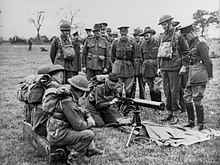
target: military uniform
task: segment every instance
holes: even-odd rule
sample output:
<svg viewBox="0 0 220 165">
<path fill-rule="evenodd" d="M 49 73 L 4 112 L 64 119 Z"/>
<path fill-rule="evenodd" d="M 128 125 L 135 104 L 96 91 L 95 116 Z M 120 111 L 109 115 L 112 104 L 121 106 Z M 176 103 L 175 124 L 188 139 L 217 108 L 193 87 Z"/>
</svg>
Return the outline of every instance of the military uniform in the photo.
<svg viewBox="0 0 220 165">
<path fill-rule="evenodd" d="M 73 43 L 70 37 L 65 36 L 61 34 L 61 36 L 59 37 L 54 37 L 52 41 L 50 53 L 51 60 L 53 64 L 58 64 L 64 67 L 65 69 L 64 78 L 65 76 L 65 83 L 67 83 L 67 79 L 71 77 L 77 73 L 80 69 L 79 64 L 77 67 L 77 63 L 79 63 L 80 59 L 80 54 L 77 52 L 78 50 L 77 45 L 73 46 Z M 63 47 L 68 45 L 71 46 L 74 48 L 74 49 L 73 59 L 70 60 L 64 59 L 64 56 L 62 52 Z M 77 50 L 75 51 L 75 48 Z M 62 45 L 61 43 L 62 41 Z"/>
<path fill-rule="evenodd" d="M 135 53 L 136 45 L 134 41 L 130 39 L 124 40 L 122 42 L 121 38 L 119 38 L 112 43 L 111 54 L 111 59 L 113 63 L 113 67 L 112 72 L 117 74 L 120 82 L 125 84 L 124 86 L 126 94 L 126 97 L 131 97 L 131 92 L 133 87 L 134 77 L 135 76 L 134 65 Z"/>
<path fill-rule="evenodd" d="M 106 125 L 104 124 L 117 123 L 117 121 L 113 114 L 111 110 L 112 106 L 110 105 L 110 101 L 116 97 L 117 95 L 118 97 L 117 89 L 112 90 L 110 89 L 103 83 L 103 84 L 96 86 L 91 92 L 88 96 L 86 102 L 86 109 L 88 109 L 91 115 L 95 121 L 97 127 L 100 127 Z"/>
<path fill-rule="evenodd" d="M 198 131 L 203 129 L 204 119 L 204 111 L 203 106 L 201 101 L 204 96 L 205 88 L 206 90 L 206 85 L 208 82 L 213 76 L 213 65 L 211 60 L 209 56 L 209 50 L 208 45 L 204 42 L 199 40 L 198 35 L 197 37 L 194 33 L 194 37 L 189 41 L 190 51 L 190 59 L 189 72 L 187 84 L 184 93 L 184 97 L 186 104 L 188 116 L 189 123 L 187 126 L 193 127 L 195 125 L 194 122 L 195 119 L 194 114 L 194 107 L 195 105 L 195 109 L 197 116 Z M 190 25 L 189 26 L 183 27 L 179 30 L 181 30 L 181 34 L 185 35 L 189 32 L 192 36 L 192 31 L 194 31 L 193 27 L 194 26 Z M 193 105 L 194 102 L 194 106 Z"/>
<path fill-rule="evenodd" d="M 103 73 L 103 69 L 107 67 L 107 58 L 109 55 L 109 47 L 108 43 L 105 38 L 92 36 L 93 37 L 88 38 L 85 43 L 84 46 L 82 54 L 82 67 L 86 67 L 87 71 L 87 79 L 89 80 L 96 75 L 99 75 Z"/>
<path fill-rule="evenodd" d="M 134 62 L 135 78 L 135 84 L 136 84 L 136 78 L 138 79 L 139 91 L 139 97 L 140 99 L 144 99 L 145 98 L 144 93 L 145 95 L 145 84 L 143 80 L 142 69 L 143 60 L 141 54 L 141 47 L 142 41 L 139 39 L 135 41 L 136 43 L 136 54 Z M 134 35 L 133 33 L 134 38 L 135 36 L 140 34 L 141 30 L 137 29 L 134 29 Z M 132 98 L 135 98 L 136 86 L 136 85 L 134 85 L 134 87 L 132 91 Z"/>
<path fill-rule="evenodd" d="M 163 86 L 166 99 L 166 107 L 168 111 L 175 111 L 180 110 L 180 107 L 178 102 L 179 94 L 179 71 L 180 69 L 184 64 L 186 67 L 187 63 L 183 60 L 184 61 L 178 60 L 183 56 L 184 56 L 188 54 L 189 50 L 188 44 L 184 38 L 176 33 L 174 28 L 173 28 L 168 31 L 163 33 L 161 36 L 160 41 L 160 45 L 164 42 L 171 42 L 173 52 L 172 53 L 172 58 L 166 58 L 158 57 L 158 68 L 161 69 L 161 73 L 163 81 Z"/>
<path fill-rule="evenodd" d="M 72 95 L 61 100 L 60 104 L 57 105 L 55 110 L 54 111 L 52 116 L 48 118 L 47 131 L 48 133 L 47 138 L 50 143 L 57 146 L 65 146 L 65 145 L 73 147 L 75 151 L 82 153 L 85 153 L 94 138 L 94 134 L 92 130 L 88 129 L 92 126 L 86 121 L 85 120 L 86 116 L 90 114 L 89 113 L 80 109 L 78 103 L 77 104 L 77 99 L 74 94 L 70 94 Z"/>
</svg>

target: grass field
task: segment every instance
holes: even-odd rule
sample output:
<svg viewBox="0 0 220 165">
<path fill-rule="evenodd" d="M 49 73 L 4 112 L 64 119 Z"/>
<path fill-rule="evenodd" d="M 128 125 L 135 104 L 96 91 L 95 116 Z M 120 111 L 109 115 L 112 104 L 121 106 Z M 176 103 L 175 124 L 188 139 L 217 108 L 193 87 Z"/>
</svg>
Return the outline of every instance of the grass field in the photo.
<svg viewBox="0 0 220 165">
<path fill-rule="evenodd" d="M 37 156 L 35 151 L 27 142 L 23 141 L 22 136 L 23 104 L 16 99 L 16 86 L 25 76 L 36 73 L 38 67 L 43 64 L 50 64 L 49 52 L 40 52 L 40 46 L 33 45 L 33 50 L 30 52 L 27 51 L 27 46 L 23 45 L 13 46 L 15 45 L 0 45 L 0 128 L 0 165 L 44 165 L 48 164 L 47 159 Z M 101 129 L 95 129 L 96 137 L 95 141 L 98 147 L 104 150 L 104 155 L 100 156 L 96 156 L 86 160 L 86 164 L 97 165 L 109 164 L 116 165 L 163 165 L 161 164 L 168 165 L 220 165 L 220 137 L 213 138 L 209 141 L 204 142 L 188 146 L 182 146 L 177 148 L 171 147 L 160 147 L 153 143 L 145 146 L 135 144 L 125 149 L 125 144 L 129 135 L 113 128 L 103 128 Z M 203 101 L 205 109 L 205 119 L 207 128 L 211 128 L 216 130 L 220 130 L 220 59 L 213 59 L 214 67 L 214 78 L 207 87 L 206 95 Z M 163 113 L 159 114 L 150 109 L 146 109 L 144 116 L 146 120 L 157 122 Z M 186 123 L 186 114 L 182 114 L 180 117 L 180 124 Z M 45 46 L 49 51 L 49 45 Z"/>
</svg>

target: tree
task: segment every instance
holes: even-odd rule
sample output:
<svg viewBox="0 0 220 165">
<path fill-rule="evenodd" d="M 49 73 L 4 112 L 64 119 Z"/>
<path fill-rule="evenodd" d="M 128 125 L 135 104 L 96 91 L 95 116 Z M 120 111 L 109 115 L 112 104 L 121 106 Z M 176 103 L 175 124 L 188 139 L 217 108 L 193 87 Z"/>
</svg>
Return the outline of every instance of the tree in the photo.
<svg viewBox="0 0 220 165">
<path fill-rule="evenodd" d="M 37 31 L 37 38 L 39 42 L 40 40 L 40 30 L 42 26 L 45 16 L 44 14 L 46 13 L 43 11 L 38 11 L 35 13 L 29 14 L 29 23 L 33 23 Z"/>
<path fill-rule="evenodd" d="M 194 23 L 196 30 L 196 31 L 200 31 L 201 32 L 201 36 L 204 36 L 204 33 L 208 28 L 211 24 L 218 24 L 219 20 L 218 22 L 218 13 L 217 11 L 211 12 L 209 12 L 205 10 L 198 10 L 194 13 L 193 14 L 193 19 L 195 20 Z"/>
<path fill-rule="evenodd" d="M 68 23 L 74 30 L 79 31 L 80 34 L 84 26 L 84 24 L 80 22 L 75 22 L 76 15 L 77 15 L 79 11 L 80 13 L 80 9 L 76 8 L 71 4 L 69 4 L 65 5 L 66 6 L 60 8 L 59 11 L 55 14 L 59 17 L 60 23 Z"/>
</svg>

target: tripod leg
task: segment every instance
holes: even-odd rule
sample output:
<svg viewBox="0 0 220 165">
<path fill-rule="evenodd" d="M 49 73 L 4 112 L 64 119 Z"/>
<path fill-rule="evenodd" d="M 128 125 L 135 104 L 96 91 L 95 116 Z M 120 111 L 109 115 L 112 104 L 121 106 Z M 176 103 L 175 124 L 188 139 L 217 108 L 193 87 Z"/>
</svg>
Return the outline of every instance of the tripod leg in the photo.
<svg viewBox="0 0 220 165">
<path fill-rule="evenodd" d="M 132 136 L 135 128 L 135 124 L 134 126 L 133 124 L 132 129 L 129 136 L 128 140 L 126 144 L 126 147 L 130 147 L 129 146 L 131 139 Z"/>
</svg>

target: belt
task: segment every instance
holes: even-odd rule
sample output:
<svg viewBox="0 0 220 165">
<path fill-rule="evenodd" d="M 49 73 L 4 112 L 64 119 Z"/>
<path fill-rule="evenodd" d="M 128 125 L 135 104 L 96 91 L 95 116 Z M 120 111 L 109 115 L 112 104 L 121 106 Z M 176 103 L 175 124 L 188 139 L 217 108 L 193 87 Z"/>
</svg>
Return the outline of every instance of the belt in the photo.
<svg viewBox="0 0 220 165">
<path fill-rule="evenodd" d="M 151 62 L 149 63 L 153 62 L 156 62 L 158 60 L 154 59 L 145 59 L 146 62 Z"/>
<path fill-rule="evenodd" d="M 93 56 L 91 57 L 97 58 L 101 56 L 105 57 L 103 56 L 105 55 L 98 55 L 90 53 L 88 53 L 88 56 Z"/>
<path fill-rule="evenodd" d="M 116 60 L 125 61 L 132 61 L 130 59 L 122 58 L 116 58 Z"/>
</svg>

